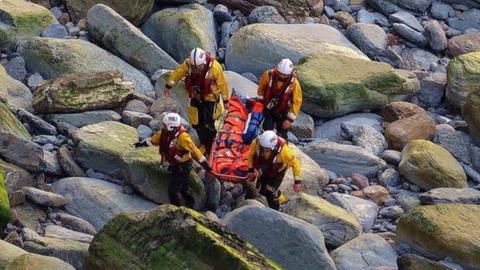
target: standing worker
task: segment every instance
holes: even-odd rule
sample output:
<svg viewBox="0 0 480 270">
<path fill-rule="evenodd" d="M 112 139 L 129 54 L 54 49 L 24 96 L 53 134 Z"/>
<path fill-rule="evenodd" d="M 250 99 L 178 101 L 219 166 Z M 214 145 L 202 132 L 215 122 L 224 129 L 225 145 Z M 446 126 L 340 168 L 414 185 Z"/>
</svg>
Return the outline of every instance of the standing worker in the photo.
<svg viewBox="0 0 480 270">
<path fill-rule="evenodd" d="M 187 206 L 192 208 L 194 204 L 193 198 L 191 198 L 187 191 L 191 171 L 193 167 L 192 155 L 197 160 L 206 171 L 212 171 L 205 157 L 195 145 L 185 128 L 181 124 L 181 117 L 176 113 L 165 113 L 162 118 L 163 128 L 154 134 L 150 140 L 153 145 L 159 146 L 159 150 L 163 164 L 165 160 L 169 163 L 169 169 L 173 178 L 168 190 L 171 203 L 178 206 Z M 136 147 L 141 146 L 146 146 L 145 142 L 135 144 Z"/>
<path fill-rule="evenodd" d="M 282 183 L 288 169 L 292 167 L 294 178 L 294 184 L 293 188 L 295 192 L 301 192 L 301 165 L 294 152 L 288 145 L 285 139 L 278 136 L 275 132 L 270 130 L 265 132 L 252 142 L 250 146 L 248 159 L 249 165 L 249 171 L 254 174 L 255 171 L 259 171 L 260 174 L 257 181 L 257 186 L 260 190 L 260 194 L 266 196 L 269 207 L 278 210 L 280 205 L 279 197 L 282 195 L 279 188 Z"/>
<path fill-rule="evenodd" d="M 169 96 L 171 88 L 180 80 L 184 78 L 186 87 L 190 101 L 188 112 L 189 121 L 197 132 L 201 143 L 205 148 L 208 153 L 216 133 L 214 124 L 216 116 L 214 117 L 218 105 L 228 101 L 228 87 L 224 76 L 222 67 L 213 55 L 199 48 L 191 50 L 190 57 L 177 67 L 175 71 L 170 76 L 168 81 L 165 86 L 164 91 L 165 96 Z"/>
<path fill-rule="evenodd" d="M 257 99 L 264 102 L 264 112 L 265 120 L 263 126 L 263 130 L 276 130 L 278 134 L 286 140 L 288 131 L 299 114 L 302 103 L 302 90 L 299 82 L 294 72 L 293 73 L 294 65 L 290 59 L 283 59 L 278 63 L 277 67 L 269 70 L 264 73 L 260 79 L 257 94 L 258 95 Z"/>
</svg>

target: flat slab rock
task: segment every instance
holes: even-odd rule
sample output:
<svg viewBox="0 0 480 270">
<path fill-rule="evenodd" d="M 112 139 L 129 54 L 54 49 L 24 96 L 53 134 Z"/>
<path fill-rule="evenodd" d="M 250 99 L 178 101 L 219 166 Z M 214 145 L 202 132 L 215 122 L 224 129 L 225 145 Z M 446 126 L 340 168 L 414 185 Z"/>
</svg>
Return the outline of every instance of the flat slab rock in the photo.
<svg viewBox="0 0 480 270">
<path fill-rule="evenodd" d="M 457 189 L 455 188 L 436 188 L 438 189 L 433 189 L 427 192 L 420 195 L 419 198 L 422 204 L 446 204 L 450 203 L 473 204 L 480 204 L 480 191 L 474 189 L 468 188 Z"/>
</svg>

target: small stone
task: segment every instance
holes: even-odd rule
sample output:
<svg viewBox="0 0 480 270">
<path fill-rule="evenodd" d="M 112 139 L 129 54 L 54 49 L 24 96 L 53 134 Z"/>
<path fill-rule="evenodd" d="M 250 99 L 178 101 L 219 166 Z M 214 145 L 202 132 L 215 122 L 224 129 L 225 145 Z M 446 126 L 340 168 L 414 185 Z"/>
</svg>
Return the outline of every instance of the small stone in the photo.
<svg viewBox="0 0 480 270">
<path fill-rule="evenodd" d="M 26 75 L 25 61 L 24 61 L 23 57 L 18 56 L 9 60 L 6 64 L 5 67 L 6 72 L 13 78 L 17 80 L 22 81 L 25 79 Z"/>
<path fill-rule="evenodd" d="M 433 18 L 441 20 L 445 20 L 449 18 L 449 17 L 453 17 L 455 16 L 455 12 L 451 5 L 435 2 L 433 4 L 432 2 L 431 13 L 431 14 Z"/>
<path fill-rule="evenodd" d="M 343 11 L 340 11 L 335 14 L 335 19 L 345 28 L 355 23 L 355 19 L 347 12 Z"/>
<path fill-rule="evenodd" d="M 138 112 L 128 111 L 123 111 L 122 118 L 122 122 L 126 124 L 136 128 L 141 125 L 149 125 L 150 121 L 152 121 L 153 117 L 147 114 Z"/>
<path fill-rule="evenodd" d="M 125 109 L 123 110 L 136 112 L 143 113 L 147 114 L 149 111 L 149 109 L 147 105 L 142 101 L 137 99 L 133 99 L 133 100 L 128 101 L 125 107 L 123 108 Z"/>
<path fill-rule="evenodd" d="M 73 27 L 69 29 L 68 28 L 68 33 L 72 36 L 78 36 L 80 31 L 81 31 L 79 27 Z"/>
<path fill-rule="evenodd" d="M 33 137 L 32 141 L 38 144 L 43 145 L 48 144 L 57 145 L 60 143 L 56 136 L 48 135 L 38 135 Z"/>
<path fill-rule="evenodd" d="M 58 21 L 61 25 L 65 25 L 70 22 L 70 18 L 71 19 L 69 14 L 65 12 L 65 13 L 62 14 L 58 20 Z"/>
<path fill-rule="evenodd" d="M 401 160 L 401 152 L 393 150 L 385 150 L 382 154 L 382 159 L 386 161 L 387 163 L 398 166 Z"/>
<path fill-rule="evenodd" d="M 283 24 L 287 23 L 285 19 L 278 11 L 275 7 L 271 6 L 259 6 L 252 10 L 248 17 L 248 21 L 250 24 L 257 23 L 264 23 Z"/>
<path fill-rule="evenodd" d="M 384 217 L 391 219 L 395 219 L 399 218 L 403 213 L 404 215 L 404 211 L 401 207 L 397 206 L 390 206 L 384 208 L 379 211 L 379 214 L 383 216 Z"/>
<path fill-rule="evenodd" d="M 445 31 L 444 31 L 439 23 L 435 20 L 430 20 L 432 21 L 428 21 L 425 27 L 425 34 L 429 43 L 430 46 L 434 51 L 439 52 L 444 51 L 448 46 L 448 42 Z"/>
<path fill-rule="evenodd" d="M 363 189 L 363 192 L 365 196 L 373 201 L 378 204 L 383 204 L 385 200 L 387 200 L 390 196 L 388 190 L 383 187 L 379 185 L 375 185 L 373 186 L 369 186 Z"/>
<path fill-rule="evenodd" d="M 389 168 L 386 170 L 380 175 L 379 180 L 382 185 L 386 187 L 390 186 L 394 186 L 398 185 L 400 178 L 398 171 L 393 168 Z"/>
<path fill-rule="evenodd" d="M 25 203 L 26 199 L 25 192 L 21 190 L 17 190 L 9 194 L 10 207 L 14 207 L 22 204 Z"/>
<path fill-rule="evenodd" d="M 27 198 L 38 204 L 50 207 L 54 207 L 56 208 L 64 206 L 67 203 L 65 198 L 62 196 L 51 192 L 47 192 L 33 187 L 23 187 L 22 189 L 25 193 Z"/>
<path fill-rule="evenodd" d="M 154 132 L 153 131 L 151 128 L 145 125 L 139 125 L 138 129 L 137 127 L 137 132 L 140 140 L 143 140 L 152 136 Z"/>
<path fill-rule="evenodd" d="M 352 191 L 352 188 L 344 184 L 340 184 L 339 187 L 340 189 L 346 192 Z"/>
<path fill-rule="evenodd" d="M 387 207 L 393 206 L 397 204 L 397 200 L 393 198 L 391 198 L 387 199 L 384 203 L 384 206 Z"/>
<path fill-rule="evenodd" d="M 427 45 L 427 40 L 422 34 L 418 32 L 406 25 L 402 23 L 393 23 L 393 28 L 395 31 L 397 33 L 402 37 L 411 42 L 417 45 L 422 47 L 426 45 Z"/>
<path fill-rule="evenodd" d="M 368 178 L 362 175 L 357 173 L 353 173 L 352 176 L 352 184 L 353 184 L 360 188 L 364 188 L 368 186 L 369 184 Z"/>
<path fill-rule="evenodd" d="M 217 5 L 216 5 L 213 12 L 214 12 L 214 17 L 219 24 L 221 24 L 225 22 L 231 22 L 233 19 L 229 12 L 228 7 L 224 6 L 226 5 L 219 4 Z"/>
<path fill-rule="evenodd" d="M 59 7 L 54 7 L 50 9 L 51 13 L 54 15 L 56 19 L 58 19 L 62 16 L 63 12 Z"/>
<path fill-rule="evenodd" d="M 68 35 L 68 33 L 64 26 L 58 23 L 54 23 L 45 28 L 41 35 L 42 37 L 57 38 L 66 38 Z"/>
</svg>

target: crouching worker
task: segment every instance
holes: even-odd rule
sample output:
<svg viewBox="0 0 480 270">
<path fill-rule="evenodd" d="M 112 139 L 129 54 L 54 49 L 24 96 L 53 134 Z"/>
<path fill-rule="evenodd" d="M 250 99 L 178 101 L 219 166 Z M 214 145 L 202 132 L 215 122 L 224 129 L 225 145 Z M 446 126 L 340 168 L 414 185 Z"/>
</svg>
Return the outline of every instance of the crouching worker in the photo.
<svg viewBox="0 0 480 270">
<path fill-rule="evenodd" d="M 294 179 L 294 184 L 293 188 L 295 192 L 301 192 L 301 165 L 294 152 L 288 145 L 286 140 L 276 135 L 275 131 L 266 131 L 251 143 L 249 153 L 249 169 L 252 174 L 257 170 L 259 174 L 256 185 L 259 190 L 260 194 L 266 197 L 270 208 L 278 210 L 280 205 L 279 198 L 281 195 L 279 188 L 282 183 L 287 171 L 290 167 L 293 169 Z"/>
<path fill-rule="evenodd" d="M 191 51 L 190 57 L 180 64 L 170 76 L 165 86 L 164 91 L 165 96 L 169 96 L 171 88 L 181 79 L 185 79 L 185 85 L 190 101 L 188 112 L 189 120 L 193 127 L 197 132 L 201 143 L 205 148 L 208 153 L 216 133 L 214 123 L 219 116 L 223 107 L 223 102 L 228 102 L 228 88 L 221 64 L 216 60 L 214 56 L 197 47 Z"/>
<path fill-rule="evenodd" d="M 190 173 L 193 168 L 193 163 L 192 156 L 197 160 L 206 171 L 212 171 L 205 157 L 195 145 L 190 136 L 187 132 L 184 126 L 181 125 L 181 116 L 175 113 L 166 113 L 162 118 L 163 127 L 150 138 L 152 144 L 158 146 L 161 157 L 162 165 L 166 159 L 169 165 L 169 170 L 172 175 L 172 181 L 169 187 L 169 198 L 172 204 L 179 206 L 184 206 L 193 207 L 193 200 L 187 192 Z M 135 144 L 136 147 L 145 146 L 145 142 Z"/>
</svg>

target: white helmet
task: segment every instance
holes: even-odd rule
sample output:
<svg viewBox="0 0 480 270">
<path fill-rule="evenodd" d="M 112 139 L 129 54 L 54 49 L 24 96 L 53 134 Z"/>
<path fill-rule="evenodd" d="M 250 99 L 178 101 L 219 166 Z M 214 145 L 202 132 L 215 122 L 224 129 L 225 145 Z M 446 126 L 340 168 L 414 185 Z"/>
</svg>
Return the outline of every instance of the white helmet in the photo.
<svg viewBox="0 0 480 270">
<path fill-rule="evenodd" d="M 192 50 L 190 56 L 190 63 L 196 66 L 200 65 L 208 63 L 207 62 L 207 57 L 206 53 L 203 49 L 199 48 L 196 48 Z"/>
<path fill-rule="evenodd" d="M 172 131 L 177 128 L 181 125 L 181 118 L 179 114 L 175 113 L 164 113 L 163 117 L 162 118 L 162 122 L 167 129 L 168 131 Z"/>
<path fill-rule="evenodd" d="M 259 138 L 260 144 L 262 147 L 267 148 L 274 150 L 277 145 L 278 141 L 278 137 L 274 131 L 270 130 L 269 131 L 265 131 Z"/>
<path fill-rule="evenodd" d="M 279 72 L 286 75 L 290 75 L 293 71 L 294 66 L 292 61 L 289 59 L 283 59 L 278 63 L 277 68 L 278 72 Z"/>
</svg>

